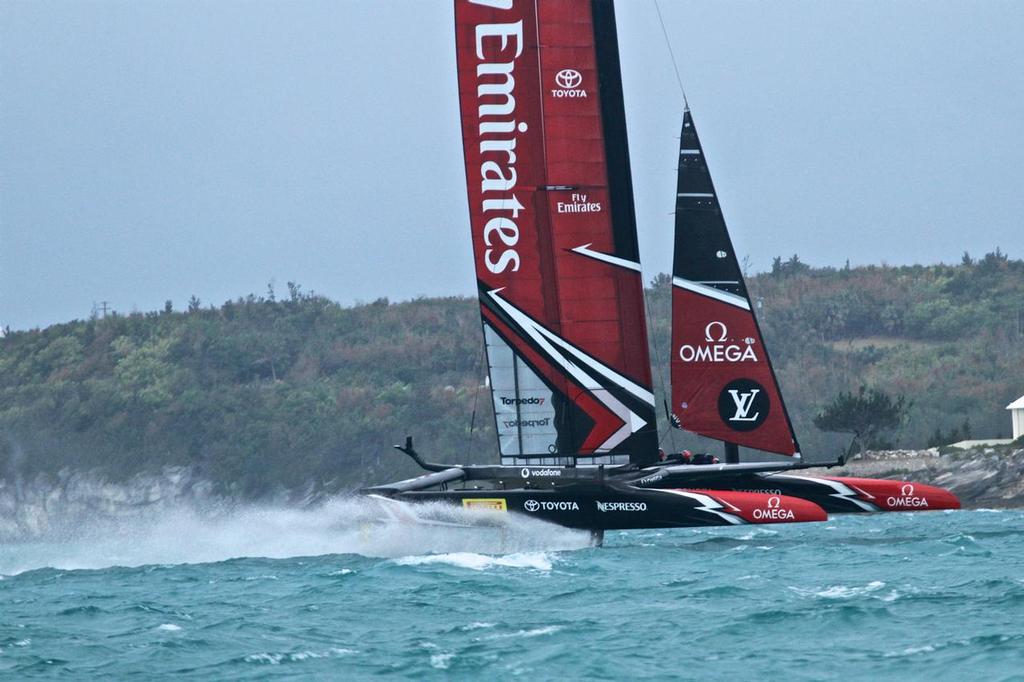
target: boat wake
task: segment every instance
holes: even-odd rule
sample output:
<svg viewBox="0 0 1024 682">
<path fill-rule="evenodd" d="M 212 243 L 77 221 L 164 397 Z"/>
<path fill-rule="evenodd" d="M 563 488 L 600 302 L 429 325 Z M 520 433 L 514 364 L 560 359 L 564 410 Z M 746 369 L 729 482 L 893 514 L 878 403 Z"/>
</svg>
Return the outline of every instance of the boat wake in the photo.
<svg viewBox="0 0 1024 682">
<path fill-rule="evenodd" d="M 551 565 L 542 552 L 585 548 L 589 545 L 589 534 L 516 515 L 465 510 L 445 505 L 420 505 L 396 508 L 373 499 L 344 497 L 306 508 L 262 505 L 184 503 L 152 509 L 133 510 L 116 517 L 78 519 L 27 540 L 0 545 L 0 575 L 11 575 L 39 568 L 86 569 L 157 564 L 167 565 L 217 562 L 240 557 L 282 558 L 336 554 L 356 554 L 369 557 L 398 559 L 406 564 L 441 562 L 479 569 L 516 564 L 548 571 Z"/>
<path fill-rule="evenodd" d="M 422 555 L 398 558 L 394 562 L 400 565 L 411 566 L 439 564 L 446 564 L 462 568 L 481 571 L 497 567 L 533 569 L 540 571 L 550 571 L 552 567 L 551 557 L 546 552 L 518 552 L 513 554 L 501 555 L 496 556 L 469 552 Z"/>
</svg>

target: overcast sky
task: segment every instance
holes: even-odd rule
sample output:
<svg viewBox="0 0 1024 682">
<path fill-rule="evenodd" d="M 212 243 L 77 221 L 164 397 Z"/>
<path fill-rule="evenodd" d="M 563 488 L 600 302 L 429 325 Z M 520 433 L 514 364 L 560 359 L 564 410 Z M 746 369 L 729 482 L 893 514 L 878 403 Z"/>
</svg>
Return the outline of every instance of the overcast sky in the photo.
<svg viewBox="0 0 1024 682">
<path fill-rule="evenodd" d="M 167 298 L 180 310 L 192 294 L 212 304 L 292 280 L 342 302 L 472 293 L 474 282 L 458 120 L 451 2 L 353 2 L 11 2 L 0 3 L 0 324 L 20 329 L 88 316 L 94 302 L 106 300 L 118 311 L 159 309 Z M 1024 252 L 1024 2 L 689 2 L 661 0 L 662 11 L 737 251 L 762 271 L 775 255 L 797 254 L 814 265 L 956 262 L 965 249 L 979 255 L 998 246 L 1019 258 Z M 646 278 L 669 268 L 675 163 L 682 100 L 652 0 L 619 0 L 617 11 L 641 245 Z"/>
</svg>

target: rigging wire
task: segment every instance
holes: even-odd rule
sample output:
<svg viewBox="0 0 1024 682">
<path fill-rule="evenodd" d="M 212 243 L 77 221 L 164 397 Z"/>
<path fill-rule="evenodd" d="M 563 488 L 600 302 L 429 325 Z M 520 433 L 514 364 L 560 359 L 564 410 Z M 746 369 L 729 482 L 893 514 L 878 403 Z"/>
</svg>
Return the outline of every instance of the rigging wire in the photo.
<svg viewBox="0 0 1024 682">
<path fill-rule="evenodd" d="M 663 396 L 662 402 L 665 403 L 664 397 L 669 392 L 669 386 L 666 382 L 663 365 L 658 360 L 664 359 L 662 357 L 654 324 L 653 307 L 645 285 L 641 282 L 644 303 L 646 311 L 646 317 L 649 339 L 654 350 L 654 354 L 657 359 L 653 364 L 657 369 L 657 373 Z M 670 449 L 674 449 L 675 442 L 671 420 L 664 435 L 658 434 L 658 443 L 659 449 L 664 443 L 667 437 L 670 442 Z M 657 418 L 658 408 L 655 404 L 655 428 L 657 431 Z M 664 357 L 670 360 L 669 356 Z"/>
<path fill-rule="evenodd" d="M 481 351 L 473 368 L 473 374 L 476 385 L 474 393 L 474 398 L 469 431 L 467 438 L 467 448 L 468 452 L 472 452 L 473 446 L 473 440 L 478 402 L 481 385 L 478 378 L 480 369 L 483 364 L 483 359 L 486 353 L 486 343 L 481 347 Z"/>
<path fill-rule="evenodd" d="M 685 109 L 689 109 L 687 97 L 683 85 L 680 73 L 663 18 L 658 0 L 653 0 L 666 45 L 668 50 L 675 73 L 678 86 L 683 98 Z"/>
<path fill-rule="evenodd" d="M 662 402 L 666 410 L 666 417 L 668 421 L 666 433 L 659 437 L 659 448 L 668 439 L 671 448 L 674 452 L 677 446 L 675 435 L 676 428 L 672 424 L 669 395 L 671 390 L 670 385 L 665 379 L 664 370 L 661 363 L 656 363 L 658 376 L 661 386 L 663 398 Z M 689 109 L 688 101 L 682 81 L 679 69 L 663 17 L 658 0 L 653 0 L 665 43 L 670 57 L 679 90 L 682 96 L 685 109 Z M 644 292 L 644 298 L 648 313 L 648 328 L 655 354 L 660 358 L 661 354 L 654 326 L 653 317 L 650 313 L 652 307 L 645 287 Z M 668 294 L 670 302 L 671 300 L 671 283 Z M 671 301 L 669 305 L 669 315 L 671 316 Z M 670 353 L 667 358 L 671 361 Z"/>
</svg>

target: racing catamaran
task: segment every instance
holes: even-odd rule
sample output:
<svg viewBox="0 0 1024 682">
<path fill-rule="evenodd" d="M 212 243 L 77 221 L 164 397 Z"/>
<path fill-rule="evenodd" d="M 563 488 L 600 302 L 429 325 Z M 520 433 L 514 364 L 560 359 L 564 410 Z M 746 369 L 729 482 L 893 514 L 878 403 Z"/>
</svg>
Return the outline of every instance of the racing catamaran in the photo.
<svg viewBox="0 0 1024 682">
<path fill-rule="evenodd" d="M 413 448 L 411 437 L 400 449 L 431 473 L 416 478 L 364 489 L 367 494 L 399 502 L 447 501 L 467 508 L 520 513 L 599 534 L 606 530 L 825 520 L 827 511 L 867 511 L 877 491 L 837 479 L 824 484 L 776 473 L 811 466 L 802 461 L 738 269 L 723 274 L 703 264 L 708 252 L 716 265 L 737 265 L 713 191 L 693 183 L 711 183 L 701 154 L 681 153 L 673 307 L 677 353 L 673 361 L 673 406 L 682 427 L 726 442 L 734 455 L 739 445 L 795 456 L 789 462 L 740 462 L 731 454 L 725 464 L 686 464 L 659 451 L 614 12 L 611 0 L 455 0 L 456 49 L 467 188 L 484 339 L 501 464 L 496 466 L 426 463 Z M 689 140 L 684 122 L 683 151 L 700 148 L 695 131 Z M 706 216 L 717 212 L 720 226 Z"/>
</svg>

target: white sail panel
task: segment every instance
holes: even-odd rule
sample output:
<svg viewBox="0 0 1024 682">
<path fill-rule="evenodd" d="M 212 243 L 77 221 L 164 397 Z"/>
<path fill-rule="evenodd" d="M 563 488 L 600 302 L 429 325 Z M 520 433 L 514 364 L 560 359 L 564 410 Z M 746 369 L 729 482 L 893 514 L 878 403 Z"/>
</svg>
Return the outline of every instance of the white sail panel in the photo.
<svg viewBox="0 0 1024 682">
<path fill-rule="evenodd" d="M 538 455 L 552 452 L 557 436 L 553 398 L 553 392 L 533 370 L 516 356 L 508 345 L 490 326 L 485 324 L 484 331 L 489 367 L 497 433 L 504 461 L 519 455 Z"/>
</svg>

